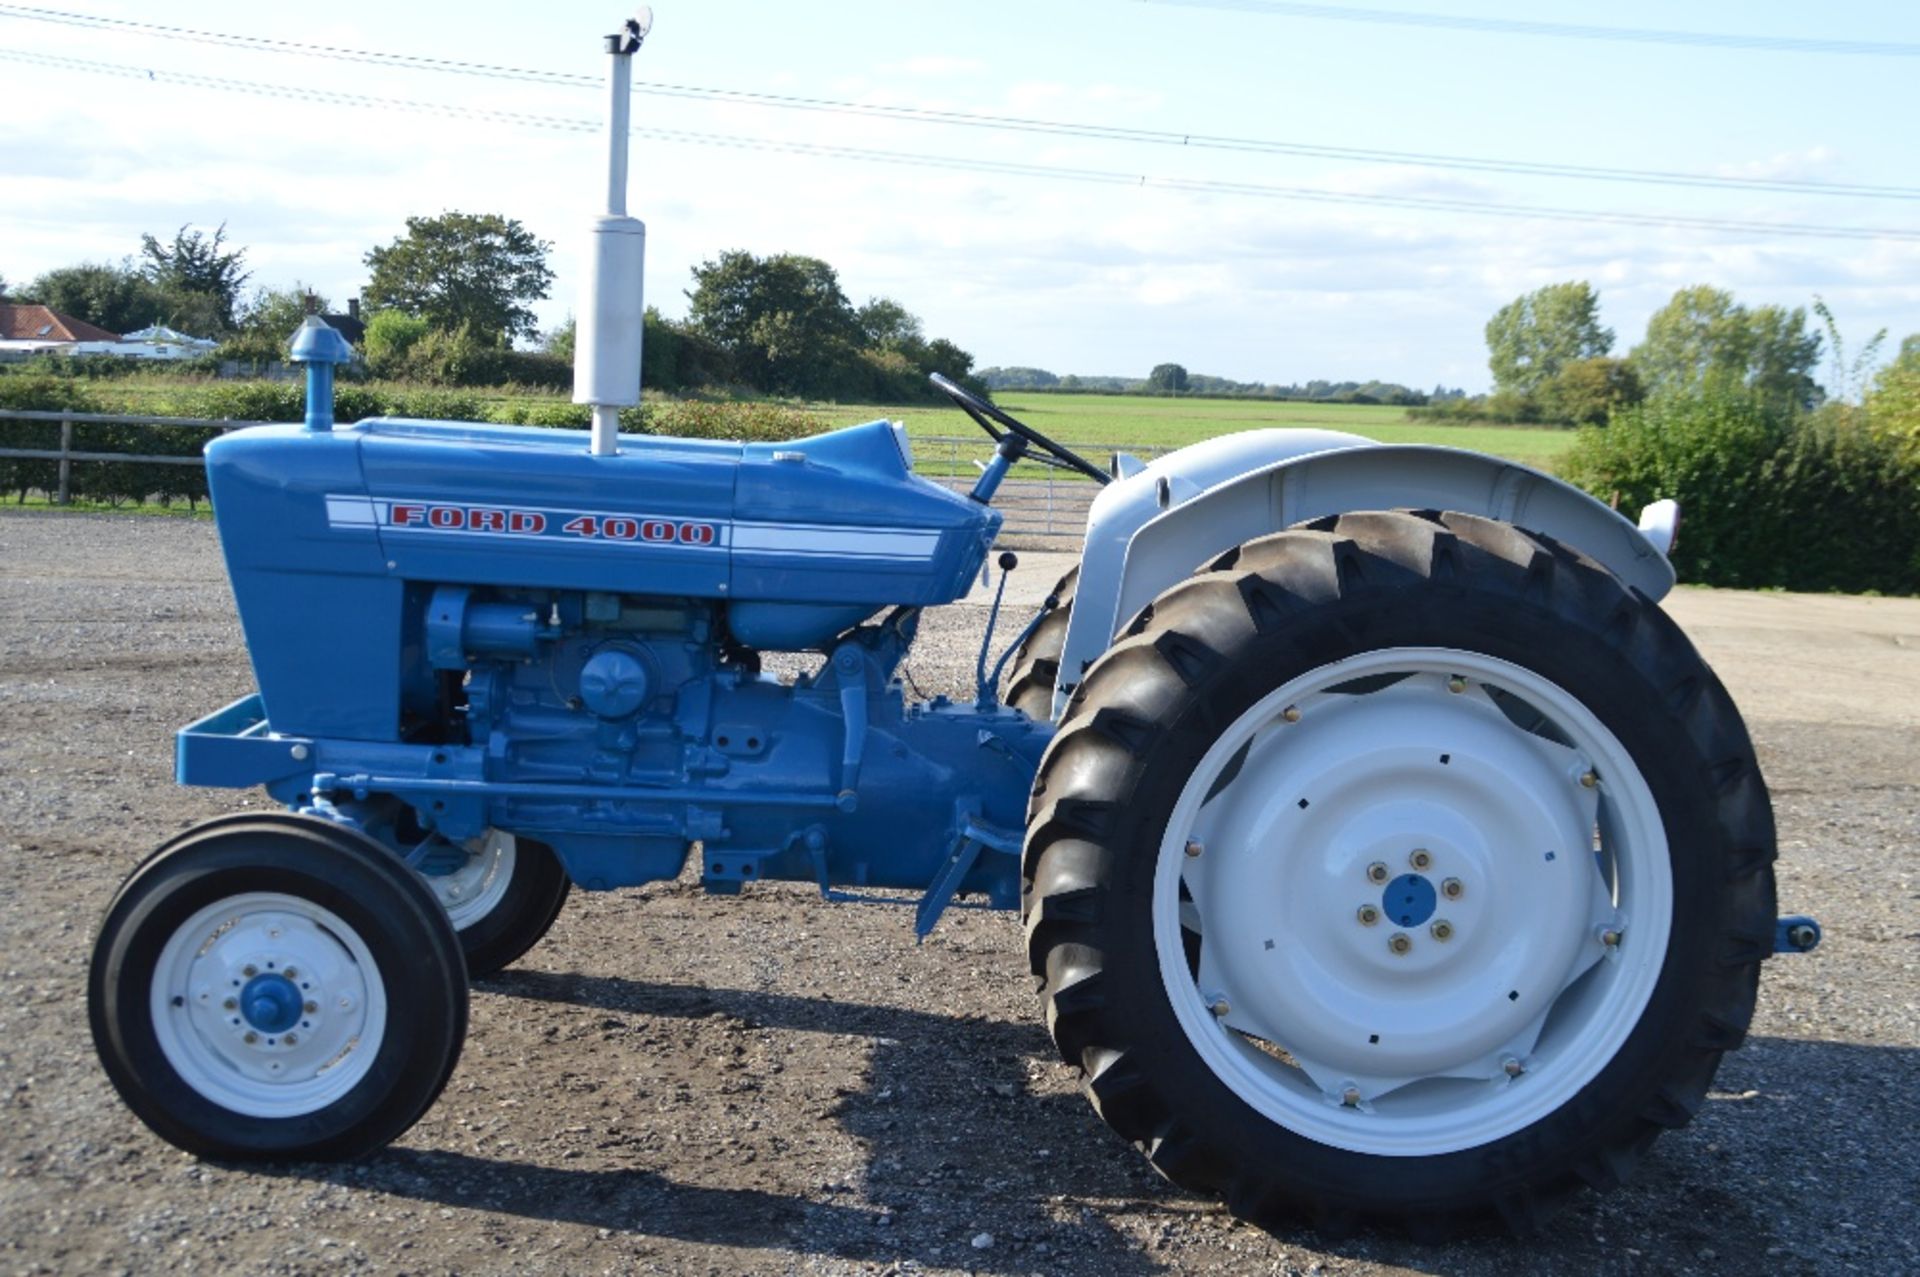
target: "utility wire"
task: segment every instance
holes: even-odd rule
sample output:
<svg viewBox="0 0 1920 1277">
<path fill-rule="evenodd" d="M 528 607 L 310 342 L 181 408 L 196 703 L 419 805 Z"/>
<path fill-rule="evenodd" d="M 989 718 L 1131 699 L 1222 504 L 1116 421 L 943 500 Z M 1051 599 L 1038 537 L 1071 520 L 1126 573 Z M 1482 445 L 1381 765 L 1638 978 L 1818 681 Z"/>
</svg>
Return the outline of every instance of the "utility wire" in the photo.
<svg viewBox="0 0 1920 1277">
<path fill-rule="evenodd" d="M 728 102 L 777 109 L 853 115 L 904 122 L 1241 153 L 1282 155 L 1363 163 L 1624 183 L 1920 201 L 1920 187 L 1825 182 L 1537 162 L 1437 153 L 1386 150 L 1057 121 L 983 113 L 859 103 L 823 98 L 666 83 L 636 83 L 636 93 L 679 99 Z M 289 41 L 103 18 L 20 5 L 0 4 L 0 16 L 214 45 L 229 48 L 564 87 L 603 89 L 602 80 L 593 76 Z"/>
<path fill-rule="evenodd" d="M 1920 242 L 1920 230 L 1855 226 L 1832 226 L 1503 204 L 1436 197 L 1341 192 L 1317 188 L 1212 180 L 1158 177 L 1135 173 L 912 153 L 674 129 L 637 128 L 633 135 L 680 144 L 852 160 L 879 164 L 1072 181 L 1106 185 L 1317 203 L 1467 213 L 1526 219 L 1698 230 L 1725 233 Z M 604 125 L 596 120 L 360 94 L 298 85 L 255 82 L 37 53 L 0 50 L 0 60 L 153 82 L 375 110 L 409 112 L 579 133 L 598 133 Z"/>
<path fill-rule="evenodd" d="M 1491 33 L 1778 52 L 1907 57 L 1920 57 L 1920 44 L 1882 41 L 1773 36 L 1618 27 L 1352 7 L 1285 0 L 1143 0 L 1147 3 L 1193 8 L 1204 8 L 1289 17 Z"/>
</svg>

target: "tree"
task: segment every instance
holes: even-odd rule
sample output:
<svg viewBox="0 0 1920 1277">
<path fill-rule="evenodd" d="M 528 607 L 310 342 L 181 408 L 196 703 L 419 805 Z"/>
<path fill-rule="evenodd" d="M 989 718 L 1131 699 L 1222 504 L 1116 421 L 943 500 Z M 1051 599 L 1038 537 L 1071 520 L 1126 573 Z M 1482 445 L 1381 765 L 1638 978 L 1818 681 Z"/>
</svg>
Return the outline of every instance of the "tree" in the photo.
<svg viewBox="0 0 1920 1277">
<path fill-rule="evenodd" d="M 1856 352 L 1851 360 L 1847 359 L 1845 343 L 1832 311 L 1820 296 L 1816 294 L 1813 309 L 1822 323 L 1827 342 L 1831 350 L 1833 396 L 1843 401 L 1861 398 L 1868 384 L 1873 361 L 1888 335 L 1888 330 L 1882 327 Z"/>
<path fill-rule="evenodd" d="M 1875 431 L 1893 438 L 1910 464 L 1920 467 L 1920 334 L 1913 334 L 1904 339 L 1895 358 L 1879 371 L 1864 401 L 1867 417 Z"/>
<path fill-rule="evenodd" d="M 731 360 L 737 375 L 758 388 L 781 393 L 816 393 L 837 383 L 864 332 L 832 266 L 816 258 L 787 254 L 760 258 L 744 251 L 730 250 L 694 268 L 695 287 L 689 291 L 689 327 L 717 344 Z"/>
<path fill-rule="evenodd" d="M 1147 380 L 1147 388 L 1150 392 L 1177 394 L 1188 390 L 1189 378 L 1187 370 L 1181 365 L 1176 363 L 1164 363 L 1153 367 Z"/>
<path fill-rule="evenodd" d="M 222 343 L 218 352 L 222 358 L 266 362 L 285 359 L 293 335 L 308 313 L 308 297 L 312 295 L 315 313 L 331 309 L 327 300 L 299 282 L 285 289 L 257 289 L 240 314 L 235 334 Z"/>
<path fill-rule="evenodd" d="M 1628 361 L 1605 357 L 1595 357 L 1568 364 L 1540 388 L 1538 395 L 1550 420 L 1590 426 L 1605 424 L 1615 410 L 1640 403 L 1646 396 L 1638 378 Z"/>
<path fill-rule="evenodd" d="M 45 272 L 30 283 L 17 300 L 36 302 L 119 335 L 153 325 L 166 311 L 166 300 L 157 287 L 129 260 L 117 265 L 106 263 L 86 263 Z"/>
<path fill-rule="evenodd" d="M 243 268 L 245 249 L 224 250 L 224 222 L 209 237 L 185 225 L 179 227 L 170 245 L 163 245 L 151 233 L 141 236 L 146 275 L 166 299 L 170 323 L 200 336 L 234 329 L 241 289 L 251 274 Z"/>
<path fill-rule="evenodd" d="M 921 321 L 900 303 L 890 298 L 874 297 L 857 310 L 855 320 L 868 346 L 913 351 L 925 345 Z"/>
<path fill-rule="evenodd" d="M 923 372 L 938 372 L 957 383 L 971 375 L 975 357 L 946 338 L 938 338 L 927 344 L 920 366 Z"/>
<path fill-rule="evenodd" d="M 1822 393 L 1811 375 L 1820 360 L 1822 338 L 1807 328 L 1805 309 L 1765 306 L 1751 310 L 1737 303 L 1730 292 L 1703 285 L 1678 290 L 1667 305 L 1650 317 L 1645 340 L 1628 356 L 1649 394 L 1696 392 L 1711 384 L 1742 384 L 1767 397 L 1807 407 Z"/>
<path fill-rule="evenodd" d="M 408 217 L 405 233 L 388 245 L 371 249 L 363 258 L 372 275 L 362 295 L 370 310 L 396 309 L 426 320 L 442 332 L 452 332 L 466 325 L 473 340 L 506 346 L 515 337 L 536 335 L 537 319 L 527 303 L 547 298 L 554 276 L 546 260 L 552 245 L 537 238 L 518 221 L 495 214 L 476 215 L 450 211 L 437 217 Z"/>
<path fill-rule="evenodd" d="M 1485 335 L 1489 351 L 1489 363 L 1497 390 L 1530 396 L 1567 365 L 1580 360 L 1606 356 L 1612 349 L 1615 334 L 1598 322 L 1598 294 L 1583 280 L 1549 285 L 1522 296 L 1500 309 L 1486 325 Z"/>
</svg>

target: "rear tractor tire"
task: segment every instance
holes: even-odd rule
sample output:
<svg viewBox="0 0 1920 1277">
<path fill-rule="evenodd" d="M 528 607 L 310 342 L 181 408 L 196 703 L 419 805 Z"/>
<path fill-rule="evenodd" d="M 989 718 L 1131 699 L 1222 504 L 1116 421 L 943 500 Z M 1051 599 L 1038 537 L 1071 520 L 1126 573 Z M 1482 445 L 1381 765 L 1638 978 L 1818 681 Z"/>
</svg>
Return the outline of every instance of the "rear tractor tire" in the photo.
<svg viewBox="0 0 1920 1277">
<path fill-rule="evenodd" d="M 174 839 L 138 867 L 112 900 L 97 939 L 89 974 L 89 1011 L 95 1045 L 110 1080 L 134 1113 L 162 1138 L 191 1153 L 224 1160 L 339 1160 L 374 1151 L 406 1131 L 437 1098 L 458 1060 L 467 1024 L 468 998 L 463 959 L 449 919 L 414 873 L 371 839 L 324 820 L 280 814 L 233 816 L 209 822 Z"/>
<path fill-rule="evenodd" d="M 1552 541 L 1474 515 L 1400 512 L 1347 514 L 1246 543 L 1161 595 L 1086 674 L 1040 767 L 1024 854 L 1026 936 L 1053 1037 L 1104 1119 L 1178 1185 L 1224 1196 L 1233 1212 L 1263 1224 L 1304 1217 L 1332 1234 L 1379 1222 L 1431 1238 L 1493 1220 L 1529 1233 L 1577 1189 L 1615 1187 L 1663 1129 L 1684 1126 L 1702 1104 L 1722 1054 L 1744 1039 L 1774 918 L 1774 822 L 1749 738 L 1728 695 L 1671 619 L 1592 560 Z"/>
</svg>

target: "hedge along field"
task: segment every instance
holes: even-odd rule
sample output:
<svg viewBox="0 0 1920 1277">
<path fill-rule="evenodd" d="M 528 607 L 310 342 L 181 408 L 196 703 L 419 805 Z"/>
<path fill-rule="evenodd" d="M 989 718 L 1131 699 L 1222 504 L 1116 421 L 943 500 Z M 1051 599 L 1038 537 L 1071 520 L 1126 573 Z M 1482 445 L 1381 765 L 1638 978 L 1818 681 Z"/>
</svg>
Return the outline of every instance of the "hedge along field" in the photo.
<svg viewBox="0 0 1920 1277">
<path fill-rule="evenodd" d="M 304 419 L 304 388 L 300 382 L 129 381 L 85 382 L 50 376 L 0 375 L 0 410 L 64 410 L 195 419 L 293 423 Z M 495 395 L 374 383 L 338 385 L 335 400 L 336 418 L 346 424 L 372 415 L 585 429 L 589 410 L 555 394 Z M 779 403 L 660 400 L 621 412 L 622 429 L 630 433 L 779 442 L 813 433 L 818 427 L 812 415 Z M 156 500 L 162 507 L 183 500 L 191 510 L 207 497 L 204 470 L 182 464 L 88 461 L 72 465 L 70 489 L 76 501 L 113 507 Z M 74 451 L 192 458 L 223 431 L 216 427 L 160 427 L 81 422 L 73 426 Z M 0 490 L 22 503 L 33 491 L 51 495 L 57 484 L 56 461 L 0 457 Z M 0 447 L 42 450 L 59 447 L 58 422 L 0 420 Z"/>
<path fill-rule="evenodd" d="M 1573 441 L 1573 430 L 1555 428 L 1410 422 L 1401 407 L 1255 400 L 1042 393 L 1006 391 L 994 396 L 997 406 L 1062 443 L 1175 448 L 1227 433 L 1264 428 L 1307 428 L 1344 431 L 1386 443 L 1437 444 L 1490 453 L 1550 471 Z M 812 405 L 808 409 L 824 427 L 884 417 L 904 421 L 911 436 L 969 436 L 979 430 L 959 408 L 873 405 Z"/>
<path fill-rule="evenodd" d="M 1682 521 L 1672 557 L 1681 581 L 1722 587 L 1920 594 L 1920 460 L 1858 407 L 1833 403 L 1811 414 L 1738 390 L 1667 397 L 1615 413 L 1608 426 L 1582 429 L 1564 467 L 1568 479 L 1630 511 L 1660 497 L 1675 497 L 1682 505 Z"/>
</svg>

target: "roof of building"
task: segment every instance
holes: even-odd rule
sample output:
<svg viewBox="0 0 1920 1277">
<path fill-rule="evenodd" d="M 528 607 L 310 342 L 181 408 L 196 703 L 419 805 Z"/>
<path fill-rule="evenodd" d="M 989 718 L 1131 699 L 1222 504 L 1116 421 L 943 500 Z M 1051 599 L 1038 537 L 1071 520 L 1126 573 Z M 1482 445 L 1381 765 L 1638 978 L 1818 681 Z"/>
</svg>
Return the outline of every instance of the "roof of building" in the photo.
<svg viewBox="0 0 1920 1277">
<path fill-rule="evenodd" d="M 325 313 L 320 316 L 323 321 L 336 330 L 350 343 L 358 344 L 364 341 L 366 328 L 364 321 L 358 313 Z"/>
<path fill-rule="evenodd" d="M 164 343 L 203 346 L 210 350 L 219 344 L 211 338 L 196 337 L 164 325 L 157 324 L 121 336 L 122 343 Z"/>
<path fill-rule="evenodd" d="M 43 305 L 0 302 L 0 340 L 36 340 L 52 342 L 66 342 L 119 341 L 118 336 L 95 325 L 59 313 Z"/>
</svg>

